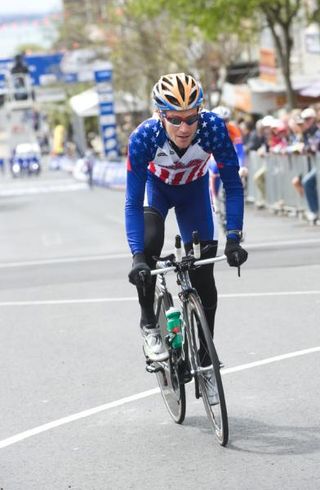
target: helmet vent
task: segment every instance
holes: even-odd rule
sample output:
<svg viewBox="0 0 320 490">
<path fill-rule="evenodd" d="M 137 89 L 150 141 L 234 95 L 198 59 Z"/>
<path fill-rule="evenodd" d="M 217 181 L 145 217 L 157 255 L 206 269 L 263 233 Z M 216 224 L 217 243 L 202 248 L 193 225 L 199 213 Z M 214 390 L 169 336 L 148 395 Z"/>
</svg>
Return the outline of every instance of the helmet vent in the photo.
<svg viewBox="0 0 320 490">
<path fill-rule="evenodd" d="M 189 104 L 192 104 L 195 100 L 197 96 L 197 92 L 195 91 L 193 91 L 193 94 L 192 92 L 189 98 Z"/>
<path fill-rule="evenodd" d="M 166 77 L 164 77 L 161 79 L 163 80 L 161 81 L 166 83 L 172 86 L 173 86 L 172 81 Z M 162 83 L 162 89 L 164 89 L 167 87 Z"/>
<path fill-rule="evenodd" d="M 155 96 L 154 99 L 157 104 L 161 105 L 163 102 L 161 99 Z"/>
<path fill-rule="evenodd" d="M 179 105 L 179 101 L 174 97 L 167 94 L 166 97 L 168 101 L 172 104 L 176 106 Z"/>
<path fill-rule="evenodd" d="M 181 96 L 182 100 L 186 99 L 185 98 L 185 89 L 180 79 L 178 78 L 177 77 L 177 81 L 179 92 Z"/>
<path fill-rule="evenodd" d="M 161 110 L 187 110 L 192 108 L 201 106 L 203 98 L 203 94 L 201 86 L 192 76 L 187 75 L 184 73 L 175 73 L 162 76 L 153 89 L 152 95 L 155 106 Z"/>
</svg>

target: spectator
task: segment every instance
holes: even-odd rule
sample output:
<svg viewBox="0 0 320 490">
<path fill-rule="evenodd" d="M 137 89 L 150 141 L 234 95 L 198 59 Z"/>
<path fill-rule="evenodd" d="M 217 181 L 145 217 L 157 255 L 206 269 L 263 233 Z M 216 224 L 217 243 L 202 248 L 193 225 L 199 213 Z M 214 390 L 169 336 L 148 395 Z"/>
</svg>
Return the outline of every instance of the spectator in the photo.
<svg viewBox="0 0 320 490">
<path fill-rule="evenodd" d="M 304 121 L 301 117 L 300 113 L 294 114 L 289 118 L 288 123 L 288 136 L 287 134 L 288 142 L 287 153 L 291 153 L 302 154 L 304 149 L 303 134 L 303 127 Z"/>
<path fill-rule="evenodd" d="M 304 149 L 303 134 L 303 125 L 304 121 L 301 117 L 300 112 L 295 114 L 294 114 L 289 118 L 288 123 L 289 132 L 288 137 L 288 142 L 287 153 L 292 154 L 302 154 Z M 292 178 L 292 184 L 295 189 L 301 198 L 304 196 L 304 191 L 302 181 L 303 174 L 301 173 Z"/>
<path fill-rule="evenodd" d="M 316 122 L 317 115 L 315 110 L 311 106 L 301 112 L 301 117 L 304 121 L 303 135 L 304 143 L 304 152 L 309 156 L 309 163 L 310 171 L 302 178 L 302 183 L 309 210 L 308 218 L 310 222 L 317 223 L 319 219 L 319 203 L 317 187 L 317 182 L 316 169 L 314 165 L 312 156 L 318 151 L 320 150 L 320 130 Z"/>
<path fill-rule="evenodd" d="M 10 70 L 12 74 L 29 74 L 29 69 L 27 65 L 25 63 L 22 54 L 17 54 L 14 59 L 14 64 Z"/>
<path fill-rule="evenodd" d="M 92 188 L 93 190 L 93 169 L 95 162 L 95 158 L 94 151 L 91 149 L 87 149 L 85 152 L 84 158 L 85 168 L 88 179 L 88 184 L 91 190 Z"/>
<path fill-rule="evenodd" d="M 247 154 L 251 151 L 256 151 L 261 147 L 266 144 L 266 138 L 263 129 L 263 125 L 262 120 L 258 120 L 256 123 L 255 128 L 251 131 L 250 132 L 246 139 L 245 146 L 245 150 Z"/>
<path fill-rule="evenodd" d="M 279 119 L 274 119 L 271 123 L 271 133 L 269 143 L 270 152 L 275 153 L 285 153 L 286 149 L 288 145 L 287 132 L 287 127 L 285 123 Z"/>
<path fill-rule="evenodd" d="M 270 147 L 270 143 L 272 135 L 272 125 L 274 124 L 274 120 L 273 116 L 267 115 L 260 122 L 261 126 L 262 142 L 261 146 L 257 150 L 257 154 L 262 158 L 262 163 L 260 167 L 254 174 L 253 178 L 258 191 L 258 197 L 256 201 L 256 205 L 259 209 L 265 207 L 266 197 L 266 182 L 267 162 L 265 157 L 269 153 Z"/>
</svg>

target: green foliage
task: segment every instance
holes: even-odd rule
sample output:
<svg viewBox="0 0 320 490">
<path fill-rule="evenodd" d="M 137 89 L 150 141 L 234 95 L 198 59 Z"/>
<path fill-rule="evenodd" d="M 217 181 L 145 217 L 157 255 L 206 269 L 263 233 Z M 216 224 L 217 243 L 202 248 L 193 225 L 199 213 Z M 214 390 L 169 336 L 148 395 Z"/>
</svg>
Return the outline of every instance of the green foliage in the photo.
<svg viewBox="0 0 320 490">
<path fill-rule="evenodd" d="M 69 103 L 69 99 L 73 96 L 81 93 L 86 90 L 92 86 L 92 84 L 86 83 L 78 83 L 73 85 L 63 86 L 65 90 L 66 94 L 66 101 L 58 103 L 50 103 L 42 104 L 42 110 L 47 114 L 49 126 L 52 128 L 61 123 L 65 128 L 69 129 L 71 125 L 71 120 L 72 112 L 71 107 Z"/>
<path fill-rule="evenodd" d="M 45 109 L 47 115 L 48 121 L 50 128 L 54 128 L 56 125 L 61 124 L 66 128 L 70 127 L 71 121 L 71 111 L 67 104 L 60 104 L 54 103 L 56 104 L 48 104 Z"/>
<path fill-rule="evenodd" d="M 28 54 L 35 53 L 42 53 L 46 51 L 43 47 L 43 46 L 33 43 L 22 43 L 16 47 L 16 52 L 19 53 L 24 53 Z M 50 49 L 46 50 L 49 51 L 49 50 Z"/>
<path fill-rule="evenodd" d="M 240 41 L 252 41 L 255 35 L 261 28 L 263 21 L 270 28 L 278 55 L 279 60 L 286 82 L 289 105 L 293 104 L 293 94 L 290 77 L 290 57 L 292 48 L 291 27 L 295 17 L 299 14 L 303 0 L 182 0 L 129 0 L 130 10 L 137 15 L 153 17 L 164 11 L 174 18 L 178 18 L 186 25 L 198 28 L 207 40 L 214 41 L 221 39 L 221 35 L 237 36 Z M 320 4 L 320 0 L 316 1 Z"/>
<path fill-rule="evenodd" d="M 320 0 L 314 0 L 313 9 L 309 8 L 307 11 L 308 20 L 310 23 L 315 22 L 320 24 Z"/>
<path fill-rule="evenodd" d="M 256 28 L 256 23 L 247 21 L 257 17 L 255 8 L 259 0 L 248 0 L 177 0 L 173 1 L 167 0 L 129 0 L 130 12 L 134 12 L 137 15 L 153 17 L 158 15 L 162 12 L 166 12 L 186 25 L 198 27 L 208 40 L 218 40 L 220 33 L 235 33 L 243 39 L 248 38 Z M 246 28 L 242 28 L 245 22 Z"/>
<path fill-rule="evenodd" d="M 143 17 L 142 19 L 133 14 L 128 10 L 115 20 L 113 27 L 118 34 L 117 41 L 112 47 L 110 54 L 114 68 L 115 86 L 119 89 L 130 92 L 149 101 L 151 88 L 157 78 L 164 72 L 169 72 L 173 70 L 186 70 L 188 66 L 187 50 L 190 42 L 188 38 L 188 29 L 183 29 L 180 23 L 169 17 L 167 13 L 163 13 L 157 17 L 149 19 Z"/>
</svg>

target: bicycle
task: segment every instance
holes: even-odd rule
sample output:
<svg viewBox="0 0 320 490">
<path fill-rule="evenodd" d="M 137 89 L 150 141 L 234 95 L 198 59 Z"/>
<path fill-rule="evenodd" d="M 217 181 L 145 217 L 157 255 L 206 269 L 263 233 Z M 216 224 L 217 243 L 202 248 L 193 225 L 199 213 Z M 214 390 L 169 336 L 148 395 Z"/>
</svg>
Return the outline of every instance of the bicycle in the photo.
<svg viewBox="0 0 320 490">
<path fill-rule="evenodd" d="M 224 447 L 228 441 L 228 420 L 226 403 L 220 371 L 220 363 L 206 319 L 200 299 L 196 290 L 192 287 L 189 275 L 190 270 L 204 265 L 218 262 L 227 259 L 224 255 L 213 258 L 200 260 L 200 244 L 197 233 L 193 232 L 193 254 L 182 257 L 180 236 L 176 235 L 175 254 L 157 259 L 156 269 L 151 271 L 151 275 L 157 275 L 155 295 L 155 313 L 163 339 L 167 346 L 169 353 L 168 361 L 161 362 L 152 362 L 146 358 L 147 363 L 146 368 L 148 372 L 156 374 L 161 393 L 168 412 L 176 423 L 181 424 L 184 420 L 186 412 L 186 399 L 185 384 L 194 380 L 195 394 L 197 399 L 202 398 L 209 422 L 220 444 Z M 172 336 L 167 330 L 166 312 L 173 304 L 173 298 L 166 285 L 165 275 L 171 272 L 176 273 L 177 283 L 180 287 L 179 297 L 182 316 L 182 347 L 177 349 L 172 347 Z M 210 406 L 204 374 L 213 368 L 218 394 L 218 403 Z M 200 346 L 206 353 L 211 362 L 210 366 L 202 367 L 199 355 Z"/>
</svg>

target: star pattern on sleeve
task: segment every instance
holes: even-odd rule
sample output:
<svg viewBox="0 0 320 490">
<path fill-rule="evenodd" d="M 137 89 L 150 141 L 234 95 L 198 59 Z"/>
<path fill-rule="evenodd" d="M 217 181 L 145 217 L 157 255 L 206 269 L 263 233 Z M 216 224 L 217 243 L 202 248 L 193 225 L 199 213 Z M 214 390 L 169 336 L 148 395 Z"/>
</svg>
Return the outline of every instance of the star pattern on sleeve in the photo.
<svg viewBox="0 0 320 490">
<path fill-rule="evenodd" d="M 220 118 L 212 113 L 208 112 L 203 112 L 200 117 L 200 128 L 201 145 L 206 152 L 210 153 L 217 152 L 220 159 L 228 161 L 234 159 L 232 153 L 233 146 L 228 136 L 227 130 L 224 121 Z"/>
<path fill-rule="evenodd" d="M 145 121 L 133 131 L 129 140 L 129 156 L 131 157 L 133 165 L 138 164 L 147 165 L 152 158 L 153 153 L 156 151 L 157 143 L 157 138 L 159 134 L 159 122 L 154 119 L 150 119 Z"/>
</svg>

